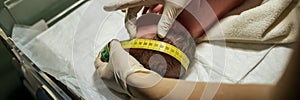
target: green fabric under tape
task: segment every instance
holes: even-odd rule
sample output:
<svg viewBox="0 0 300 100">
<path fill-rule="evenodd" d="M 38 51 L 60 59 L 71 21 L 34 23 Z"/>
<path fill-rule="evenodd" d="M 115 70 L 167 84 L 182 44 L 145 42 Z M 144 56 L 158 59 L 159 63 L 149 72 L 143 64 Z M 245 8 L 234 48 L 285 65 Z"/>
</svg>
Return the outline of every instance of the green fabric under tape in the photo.
<svg viewBox="0 0 300 100">
<path fill-rule="evenodd" d="M 104 50 L 101 52 L 101 60 L 104 62 L 108 62 L 109 60 L 109 50 L 108 46 L 105 46 Z"/>
</svg>

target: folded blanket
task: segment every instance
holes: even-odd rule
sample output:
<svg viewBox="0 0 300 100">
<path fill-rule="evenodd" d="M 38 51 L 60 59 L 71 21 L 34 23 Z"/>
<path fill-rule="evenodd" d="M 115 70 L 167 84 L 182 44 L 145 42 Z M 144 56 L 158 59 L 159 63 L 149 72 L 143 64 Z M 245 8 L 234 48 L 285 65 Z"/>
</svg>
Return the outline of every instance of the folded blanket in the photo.
<svg viewBox="0 0 300 100">
<path fill-rule="evenodd" d="M 299 15 L 300 11 L 299 7 L 298 0 L 247 0 L 244 2 L 249 4 L 244 4 L 237 8 L 231 12 L 227 16 L 220 20 L 220 25 L 224 34 L 225 35 L 219 34 L 221 33 L 215 30 L 219 30 L 218 25 L 211 26 L 213 27 L 208 31 L 206 36 L 197 40 L 197 42 L 212 40 L 222 40 L 224 39 L 229 42 L 237 42 L 258 43 L 269 44 L 277 43 L 281 44 L 282 43 L 291 43 L 295 41 L 298 33 L 299 33 L 299 29 L 300 17 Z M 249 5 L 253 5 L 256 1 L 260 3 L 256 6 L 245 10 L 240 13 L 237 12 L 244 8 L 249 7 Z"/>
</svg>

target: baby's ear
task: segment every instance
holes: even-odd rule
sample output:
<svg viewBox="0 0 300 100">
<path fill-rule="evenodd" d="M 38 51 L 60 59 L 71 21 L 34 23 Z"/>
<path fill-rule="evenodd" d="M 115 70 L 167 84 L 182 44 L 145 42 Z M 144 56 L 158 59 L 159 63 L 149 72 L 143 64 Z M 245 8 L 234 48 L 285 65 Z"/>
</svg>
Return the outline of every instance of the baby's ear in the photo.
<svg viewBox="0 0 300 100">
<path fill-rule="evenodd" d="M 168 36 L 162 40 L 164 42 L 175 46 L 176 47 L 172 41 L 172 40 L 168 38 Z"/>
</svg>

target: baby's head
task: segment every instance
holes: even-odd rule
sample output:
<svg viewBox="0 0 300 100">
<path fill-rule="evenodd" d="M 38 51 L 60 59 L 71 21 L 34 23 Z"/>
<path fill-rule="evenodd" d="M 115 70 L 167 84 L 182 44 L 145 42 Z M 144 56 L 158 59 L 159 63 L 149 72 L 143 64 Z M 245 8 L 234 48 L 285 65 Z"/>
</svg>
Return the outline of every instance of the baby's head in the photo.
<svg viewBox="0 0 300 100">
<path fill-rule="evenodd" d="M 193 39 L 188 32 L 180 23 L 176 22 L 175 21 L 173 25 L 171 28 L 164 39 L 159 39 L 156 34 L 157 30 L 157 24 L 160 18 L 160 16 L 159 15 L 151 14 L 147 14 L 143 16 L 142 16 L 138 19 L 136 23 L 137 27 L 137 32 L 136 36 L 133 37 L 136 38 L 141 38 L 145 39 L 158 40 L 172 45 L 176 47 L 180 50 L 187 56 L 191 63 L 195 53 L 195 43 Z M 150 69 L 158 73 L 162 76 L 170 78 L 180 78 L 185 72 L 186 71 L 181 63 L 173 57 L 167 54 L 160 52 L 151 50 L 141 49 L 136 49 L 130 48 L 132 49 L 127 49 L 131 55 L 137 59 L 145 68 Z"/>
</svg>

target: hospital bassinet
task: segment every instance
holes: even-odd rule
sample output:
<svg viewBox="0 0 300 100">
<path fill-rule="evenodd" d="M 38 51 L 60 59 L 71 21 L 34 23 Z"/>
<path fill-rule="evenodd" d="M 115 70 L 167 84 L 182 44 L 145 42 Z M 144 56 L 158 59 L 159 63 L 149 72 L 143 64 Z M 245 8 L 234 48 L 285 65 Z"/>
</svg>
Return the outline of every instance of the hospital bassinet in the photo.
<svg viewBox="0 0 300 100">
<path fill-rule="evenodd" d="M 36 57 L 32 59 L 29 59 L 30 55 L 23 55 L 27 52 L 17 47 L 13 40 L 9 39 L 5 39 L 3 34 L 1 39 L 14 56 L 15 65 L 20 73 L 20 78 L 25 85 L 37 99 L 94 99 L 121 99 L 112 94 L 103 83 L 97 83 L 103 81 L 97 77 L 93 77 L 97 75 L 93 62 L 100 49 L 105 45 L 113 38 L 124 37 L 128 37 L 124 28 L 123 21 L 124 16 L 123 13 L 119 12 L 110 13 L 103 10 L 103 4 L 104 4 L 118 0 L 91 0 L 87 2 L 85 1 L 75 1 L 66 8 L 48 19 L 46 17 L 45 21 L 50 28 L 43 32 L 36 42 L 47 42 L 50 49 L 58 52 L 57 55 L 64 55 L 63 59 L 53 60 L 52 63 L 58 63 L 62 60 L 71 60 L 68 63 L 54 64 L 59 66 L 45 66 L 48 67 L 53 68 L 52 73 L 47 70 L 41 70 L 42 66 L 37 66 L 41 63 L 32 63 L 35 61 L 43 58 Z M 226 43 L 226 47 L 221 45 L 210 43 L 202 43 L 197 45 L 194 63 L 189 72 L 184 79 L 191 81 L 202 81 L 206 82 L 211 81 L 219 81 L 219 75 L 223 79 L 222 82 L 236 84 L 250 83 L 273 84 L 277 82 L 285 68 L 286 64 L 289 60 L 289 56 L 292 51 L 291 45 L 270 45 L 239 43 Z M 76 74 L 78 76 L 76 80 L 72 79 L 68 81 L 62 81 L 57 75 L 61 73 L 54 73 L 62 70 L 67 67 L 74 68 L 64 72 L 63 73 L 64 75 L 69 74 Z M 1 27 L 8 36 L 11 34 L 12 24 L 2 24 L 0 21 Z M 226 55 L 213 58 L 214 51 L 222 51 Z M 77 42 L 71 36 L 76 36 Z M 47 51 L 40 50 L 39 53 L 43 53 Z M 51 39 L 57 40 L 53 44 Z M 66 48 L 65 52 L 60 48 Z M 214 80 L 215 74 L 218 78 Z M 47 59 L 42 61 L 47 63 Z M 12 23 L 15 24 L 23 24 L 21 23 Z M 62 43 L 66 41 L 66 45 Z M 281 58 L 279 60 L 273 58 Z M 80 7 L 85 8 L 87 9 L 81 9 Z M 78 44 L 72 44 L 73 42 Z M 50 74 L 45 73 L 46 71 Z"/>
</svg>

